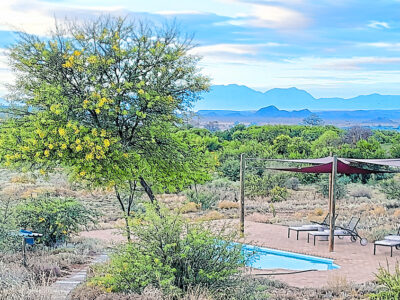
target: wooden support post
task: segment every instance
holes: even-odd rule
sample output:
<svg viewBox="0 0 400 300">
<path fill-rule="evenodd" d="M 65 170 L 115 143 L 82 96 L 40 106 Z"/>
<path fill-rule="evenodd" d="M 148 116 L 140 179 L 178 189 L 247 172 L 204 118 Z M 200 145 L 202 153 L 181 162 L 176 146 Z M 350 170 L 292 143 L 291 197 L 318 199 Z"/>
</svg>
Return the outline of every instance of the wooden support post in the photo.
<svg viewBox="0 0 400 300">
<path fill-rule="evenodd" d="M 245 214 L 244 209 L 245 211 L 244 203 L 245 191 L 244 193 L 245 184 L 244 186 L 245 176 L 245 160 L 243 152 L 240 157 L 240 213 L 240 234 L 242 238 L 244 235 L 244 220 Z"/>
<path fill-rule="evenodd" d="M 337 169 L 337 156 L 335 155 L 333 156 L 332 167 L 332 172 L 330 176 L 330 185 L 329 187 L 330 191 L 329 195 L 330 197 L 329 202 L 330 224 L 329 246 L 329 252 L 333 252 L 334 250 L 334 243 L 335 213 L 335 199 L 336 195 L 335 190 L 336 179 Z"/>
<path fill-rule="evenodd" d="M 23 260 L 23 264 L 26 268 L 27 265 L 26 258 L 26 240 L 24 235 L 23 238 L 22 246 Z"/>
</svg>

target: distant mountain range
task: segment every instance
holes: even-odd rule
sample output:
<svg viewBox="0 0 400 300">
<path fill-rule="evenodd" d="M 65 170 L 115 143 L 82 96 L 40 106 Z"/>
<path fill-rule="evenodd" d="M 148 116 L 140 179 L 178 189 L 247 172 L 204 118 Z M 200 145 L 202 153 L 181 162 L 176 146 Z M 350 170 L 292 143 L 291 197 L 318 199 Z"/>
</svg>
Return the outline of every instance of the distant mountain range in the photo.
<svg viewBox="0 0 400 300">
<path fill-rule="evenodd" d="M 393 110 L 400 109 L 400 95 L 381 95 L 379 94 L 363 95 L 348 99 L 338 98 L 315 98 L 307 92 L 294 87 L 285 89 L 277 88 L 269 90 L 263 93 L 244 86 L 231 84 L 229 85 L 216 85 L 212 86 L 210 92 L 203 94 L 203 100 L 197 102 L 195 106 L 195 110 L 233 110 L 238 111 L 247 110 L 257 110 L 264 107 L 273 106 L 287 110 L 302 110 L 307 109 L 311 111 L 316 111 L 333 110 L 337 111 L 342 110 Z"/>
<path fill-rule="evenodd" d="M 201 126 L 211 122 L 219 122 L 225 129 L 235 123 L 252 124 L 297 124 L 302 123 L 303 119 L 314 113 L 318 115 L 325 123 L 344 127 L 356 125 L 367 126 L 381 126 L 398 127 L 400 124 L 400 110 L 360 110 L 316 111 L 311 111 L 307 109 L 290 111 L 286 110 L 280 110 L 274 106 L 268 106 L 258 110 L 246 111 L 224 110 L 198 110 L 197 117 L 193 118 L 192 123 Z"/>
</svg>

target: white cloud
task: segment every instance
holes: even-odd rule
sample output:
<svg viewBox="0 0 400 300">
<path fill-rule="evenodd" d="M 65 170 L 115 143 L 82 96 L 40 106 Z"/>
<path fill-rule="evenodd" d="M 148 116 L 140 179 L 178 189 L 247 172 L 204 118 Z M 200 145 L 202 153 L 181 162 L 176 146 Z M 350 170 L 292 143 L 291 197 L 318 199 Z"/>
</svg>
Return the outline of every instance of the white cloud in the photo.
<svg viewBox="0 0 400 300">
<path fill-rule="evenodd" d="M 353 57 L 351 58 L 330 58 L 320 59 L 321 62 L 319 64 L 318 62 L 314 63 L 315 68 L 322 69 L 345 70 L 359 70 L 368 66 L 370 70 L 372 64 L 378 69 L 383 65 L 391 65 L 395 64 L 400 65 L 400 57 Z"/>
<path fill-rule="evenodd" d="M 155 14 L 164 15 L 168 15 L 166 16 L 173 15 L 201 15 L 206 13 L 204 13 L 199 11 L 189 10 L 170 10 L 166 11 L 156 11 Z"/>
<path fill-rule="evenodd" d="M 192 54 L 218 56 L 222 54 L 247 55 L 255 55 L 260 52 L 261 49 L 267 47 L 276 47 L 287 46 L 287 44 L 276 43 L 274 42 L 268 42 L 270 43 L 252 44 L 217 44 L 205 46 L 201 46 L 194 48 L 191 52 Z"/>
<path fill-rule="evenodd" d="M 378 29 L 383 29 L 381 28 L 389 29 L 390 27 L 388 23 L 387 22 L 375 21 L 370 21 L 370 22 L 367 26 L 371 28 Z"/>
<path fill-rule="evenodd" d="M 364 43 L 360 45 L 363 46 L 367 46 L 379 48 L 384 48 L 388 50 L 395 51 L 399 51 L 400 49 L 400 43 L 395 42 L 397 43 L 379 42 L 376 42 L 372 43 Z"/>
</svg>

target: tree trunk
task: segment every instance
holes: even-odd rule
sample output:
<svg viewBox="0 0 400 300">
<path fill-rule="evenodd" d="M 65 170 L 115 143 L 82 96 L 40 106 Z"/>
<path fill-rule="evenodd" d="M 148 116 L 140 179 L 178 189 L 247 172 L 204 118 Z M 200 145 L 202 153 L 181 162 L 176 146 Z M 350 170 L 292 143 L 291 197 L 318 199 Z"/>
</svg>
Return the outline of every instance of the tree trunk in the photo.
<svg viewBox="0 0 400 300">
<path fill-rule="evenodd" d="M 151 188 L 147 183 L 143 177 L 140 177 L 140 183 L 142 187 L 143 187 L 151 202 L 154 205 L 157 212 L 158 214 L 160 210 L 157 199 L 155 197 L 153 192 Z"/>
</svg>

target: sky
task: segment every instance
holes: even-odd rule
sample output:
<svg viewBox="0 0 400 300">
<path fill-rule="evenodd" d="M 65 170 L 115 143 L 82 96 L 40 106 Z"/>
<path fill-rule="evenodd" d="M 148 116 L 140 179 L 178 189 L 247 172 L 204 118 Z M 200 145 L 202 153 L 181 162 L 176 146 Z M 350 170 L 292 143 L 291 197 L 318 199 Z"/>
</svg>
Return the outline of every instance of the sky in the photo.
<svg viewBox="0 0 400 300">
<path fill-rule="evenodd" d="M 195 0 L 40 0 L 0 0 L 0 98 L 7 93 L 6 84 L 12 82 L 13 77 L 7 63 L 7 47 L 15 41 L 15 31 L 24 31 L 46 37 L 54 25 L 56 17 L 60 22 L 66 18 L 80 20 L 107 14 L 145 19 L 155 22 L 171 22 L 175 19 L 183 31 L 194 35 L 194 43 L 198 46 L 191 51 L 203 57 L 200 64 L 203 73 L 211 77 L 213 84 L 236 84 L 245 85 L 260 91 L 276 88 L 295 87 L 306 90 L 316 97 L 342 97 L 349 98 L 359 95 L 375 93 L 400 95 L 400 0 Z"/>
</svg>

